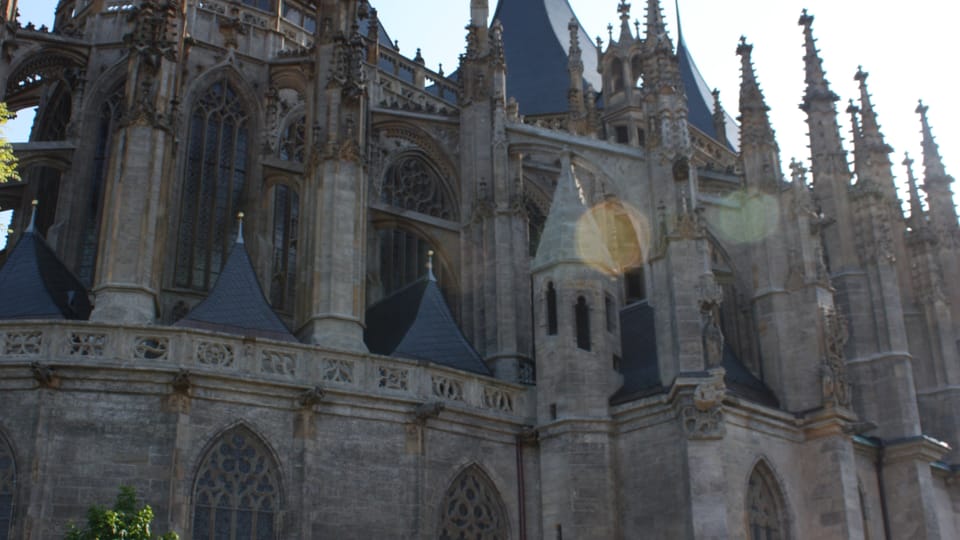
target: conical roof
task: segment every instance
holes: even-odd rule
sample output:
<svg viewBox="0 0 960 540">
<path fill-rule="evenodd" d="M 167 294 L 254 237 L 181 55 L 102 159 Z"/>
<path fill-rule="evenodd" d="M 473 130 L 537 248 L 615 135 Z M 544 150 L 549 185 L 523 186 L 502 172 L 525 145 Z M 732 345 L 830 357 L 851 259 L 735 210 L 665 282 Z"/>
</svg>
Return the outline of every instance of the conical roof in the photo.
<svg viewBox="0 0 960 540">
<path fill-rule="evenodd" d="M 531 264 L 531 270 L 535 272 L 553 265 L 564 263 L 585 264 L 602 269 L 614 269 L 614 264 L 603 240 L 603 236 L 593 216 L 588 210 L 582 194 L 582 189 L 575 175 L 569 156 L 564 156 L 556 189 L 535 256 Z"/>
<path fill-rule="evenodd" d="M 297 340 L 268 304 L 242 240 L 239 236 L 217 280 L 208 296 L 174 326 L 179 326 L 218 331 L 246 336 L 258 337 L 293 342 Z"/>
<path fill-rule="evenodd" d="M 0 269 L 0 319 L 88 319 L 92 307 L 84 286 L 57 257 L 53 251 L 32 226 L 24 232 Z"/>
<path fill-rule="evenodd" d="M 364 339 L 369 351 L 376 354 L 422 360 L 457 369 L 490 376 L 490 371 L 476 351 L 464 336 L 455 321 L 436 282 L 430 277 L 423 277 L 367 309 Z"/>
</svg>

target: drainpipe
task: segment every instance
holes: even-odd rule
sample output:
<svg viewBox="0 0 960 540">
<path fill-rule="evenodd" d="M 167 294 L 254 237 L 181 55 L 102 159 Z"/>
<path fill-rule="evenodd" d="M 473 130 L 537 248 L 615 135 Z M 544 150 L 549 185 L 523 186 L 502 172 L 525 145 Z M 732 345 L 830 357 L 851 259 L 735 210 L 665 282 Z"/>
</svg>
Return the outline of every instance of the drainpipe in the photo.
<svg viewBox="0 0 960 540">
<path fill-rule="evenodd" d="M 885 447 L 882 440 L 877 439 L 877 456 L 875 461 L 875 465 L 880 501 L 882 519 L 884 530 L 884 536 L 885 540 L 891 540 L 889 518 L 883 476 L 883 460 L 885 452 Z"/>
<path fill-rule="evenodd" d="M 518 434 L 515 439 L 517 479 L 518 507 L 519 540 L 526 540 L 526 526 L 525 503 L 525 485 L 523 462 L 523 434 Z"/>
</svg>

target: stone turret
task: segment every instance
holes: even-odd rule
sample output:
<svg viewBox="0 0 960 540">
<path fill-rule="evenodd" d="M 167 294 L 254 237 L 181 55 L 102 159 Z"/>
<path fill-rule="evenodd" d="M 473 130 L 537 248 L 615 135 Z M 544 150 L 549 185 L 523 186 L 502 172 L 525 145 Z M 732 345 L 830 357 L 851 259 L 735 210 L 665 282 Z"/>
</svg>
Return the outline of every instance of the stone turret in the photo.
<svg viewBox="0 0 960 540">
<path fill-rule="evenodd" d="M 609 398 L 623 382 L 614 368 L 614 358 L 620 354 L 619 343 L 617 281 L 608 277 L 614 265 L 600 235 L 600 229 L 581 198 L 579 184 L 569 156 L 562 159 L 561 173 L 532 270 L 536 302 L 534 309 L 537 358 L 537 412 L 539 423 L 544 531 L 559 525 L 573 538 L 615 538 L 611 490 L 613 480 L 611 473 L 612 448 L 606 426 L 609 422 Z"/>
</svg>

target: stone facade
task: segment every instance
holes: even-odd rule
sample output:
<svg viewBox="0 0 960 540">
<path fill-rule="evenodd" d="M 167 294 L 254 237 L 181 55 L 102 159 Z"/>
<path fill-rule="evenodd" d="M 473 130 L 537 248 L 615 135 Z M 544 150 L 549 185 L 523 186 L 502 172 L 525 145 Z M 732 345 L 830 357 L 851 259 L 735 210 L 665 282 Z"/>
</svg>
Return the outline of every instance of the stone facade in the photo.
<svg viewBox="0 0 960 540">
<path fill-rule="evenodd" d="M 812 171 L 795 164 L 786 179 L 746 40 L 738 48 L 743 70 L 738 127 L 731 124 L 716 95 L 707 103 L 684 83 L 690 54 L 666 35 L 658 0 L 648 0 L 644 34 L 630 23 L 630 4 L 619 3 L 620 31 L 605 44 L 582 43 L 576 19 L 562 33 L 564 94 L 559 110 L 531 115 L 511 97 L 512 74 L 535 66 L 511 65 L 511 46 L 523 40 L 489 19 L 487 0 L 471 0 L 466 44 L 456 78 L 436 73 L 393 49 L 372 6 L 361 0 L 62 0 L 52 29 L 22 27 L 15 17 L 17 0 L 0 0 L 0 92 L 12 110 L 40 106 L 30 143 L 16 146 L 23 181 L 0 186 L 0 208 L 16 210 L 6 260 L 23 231 L 37 231 L 95 300 L 89 320 L 0 320 L 0 538 L 56 538 L 92 504 L 110 502 L 120 485 L 132 485 L 156 513 L 155 528 L 191 538 L 775 539 L 960 538 L 960 492 L 957 488 L 960 285 L 949 279 L 960 266 L 960 234 L 950 188 L 923 104 L 918 108 L 924 139 L 922 185 L 910 170 L 910 213 L 904 216 L 862 70 L 860 103 L 850 109 L 856 132 L 853 160 L 840 147 L 838 111 L 814 44 L 812 15 L 802 14 Z M 441 358 L 399 358 L 369 353 L 364 338 L 366 309 L 422 277 L 428 262 L 458 325 L 493 375 L 451 369 Z M 238 211 L 244 212 L 245 244 L 264 295 L 299 343 L 176 325 L 216 284 L 234 237 Z M 598 66 L 595 88 L 583 65 Z"/>
</svg>

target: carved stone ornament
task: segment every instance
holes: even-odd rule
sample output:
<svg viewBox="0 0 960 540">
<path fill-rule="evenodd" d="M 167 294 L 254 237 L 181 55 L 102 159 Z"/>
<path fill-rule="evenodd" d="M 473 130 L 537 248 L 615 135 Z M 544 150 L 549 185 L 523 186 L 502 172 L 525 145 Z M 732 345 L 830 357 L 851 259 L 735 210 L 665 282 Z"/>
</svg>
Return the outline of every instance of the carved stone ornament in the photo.
<svg viewBox="0 0 960 540">
<path fill-rule="evenodd" d="M 444 403 L 440 401 L 422 403 L 416 406 L 413 411 L 415 422 L 419 424 L 425 424 L 429 418 L 436 418 L 445 407 Z"/>
<path fill-rule="evenodd" d="M 724 371 L 721 367 L 711 370 L 711 378 L 697 385 L 693 393 L 692 399 L 693 403 L 682 408 L 680 414 L 683 427 L 689 439 L 715 439 L 722 438 L 725 433 L 724 417 L 722 402 L 726 392 L 726 387 L 724 381 Z"/>
<path fill-rule="evenodd" d="M 708 369 L 719 367 L 722 365 L 724 342 L 725 339 L 718 323 L 715 309 L 710 309 L 703 314 L 702 339 L 703 352 L 705 364 Z"/>
<path fill-rule="evenodd" d="M 56 370 L 50 366 L 39 362 L 32 362 L 30 368 L 33 376 L 42 388 L 49 388 L 54 389 L 60 387 L 60 379 L 56 372 Z"/>
<path fill-rule="evenodd" d="M 190 378 L 190 374 L 189 370 L 180 369 L 175 375 L 171 384 L 174 392 L 178 394 L 187 395 L 192 385 Z"/>
<path fill-rule="evenodd" d="M 824 352 L 821 364 L 821 384 L 824 406 L 850 407 L 852 400 L 852 392 L 846 369 L 844 358 L 844 347 L 848 339 L 847 323 L 843 317 L 830 308 L 822 308 L 821 314 L 824 331 Z"/>
<path fill-rule="evenodd" d="M 304 408 L 311 409 L 322 401 L 325 397 L 325 391 L 319 386 L 315 386 L 312 388 L 304 391 L 298 398 L 299 405 Z"/>
</svg>

